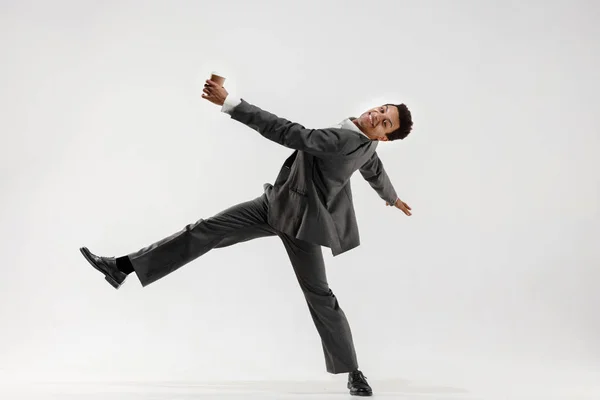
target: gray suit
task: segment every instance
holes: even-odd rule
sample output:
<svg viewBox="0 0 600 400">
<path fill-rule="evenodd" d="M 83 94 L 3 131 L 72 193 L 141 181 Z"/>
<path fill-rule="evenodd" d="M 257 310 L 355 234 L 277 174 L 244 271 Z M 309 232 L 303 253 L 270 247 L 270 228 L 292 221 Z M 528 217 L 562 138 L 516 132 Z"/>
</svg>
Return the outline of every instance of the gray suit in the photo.
<svg viewBox="0 0 600 400">
<path fill-rule="evenodd" d="M 357 169 L 383 199 L 393 204 L 397 195 L 376 153 L 377 141 L 371 141 L 352 124 L 343 128 L 309 129 L 272 114 L 246 102 L 242 99 L 230 114 L 232 118 L 259 132 L 264 137 L 296 151 L 286 160 L 273 185 L 265 184 L 263 194 L 256 199 L 233 206 L 207 219 L 202 219 L 178 232 L 128 256 L 141 283 L 145 286 L 165 276 L 214 248 L 220 248 L 256 238 L 276 235 L 280 237 L 286 249 L 322 341 L 327 371 L 331 373 L 349 372 L 358 368 L 351 332 L 347 320 L 327 282 L 321 246 L 330 247 L 334 257 L 360 244 L 350 185 L 351 176 Z"/>
</svg>

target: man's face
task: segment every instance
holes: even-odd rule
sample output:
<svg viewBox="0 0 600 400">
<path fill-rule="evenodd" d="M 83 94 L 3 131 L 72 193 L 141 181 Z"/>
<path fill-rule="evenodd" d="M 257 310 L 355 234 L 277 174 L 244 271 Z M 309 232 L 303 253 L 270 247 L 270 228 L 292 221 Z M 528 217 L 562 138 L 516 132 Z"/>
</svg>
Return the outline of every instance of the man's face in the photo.
<svg viewBox="0 0 600 400">
<path fill-rule="evenodd" d="M 360 117 L 353 121 L 356 126 L 366 135 L 373 140 L 387 141 L 388 139 L 386 135 L 398 129 L 400 123 L 398 109 L 394 106 L 383 105 L 364 112 Z"/>
</svg>

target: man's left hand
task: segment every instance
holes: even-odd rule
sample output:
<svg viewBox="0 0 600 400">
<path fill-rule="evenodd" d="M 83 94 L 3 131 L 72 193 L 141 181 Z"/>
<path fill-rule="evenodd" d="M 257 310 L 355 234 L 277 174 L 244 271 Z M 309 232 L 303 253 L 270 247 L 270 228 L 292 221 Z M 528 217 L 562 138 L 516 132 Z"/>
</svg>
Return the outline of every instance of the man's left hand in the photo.
<svg viewBox="0 0 600 400">
<path fill-rule="evenodd" d="M 397 208 L 403 211 L 407 216 L 411 216 L 412 215 L 411 208 L 410 206 L 398 198 L 395 204 L 393 205 Z M 386 206 L 390 206 L 391 204 L 387 202 L 386 201 Z"/>
<path fill-rule="evenodd" d="M 210 80 L 206 80 L 203 91 L 202 98 L 204 98 L 211 102 L 220 106 L 223 106 L 225 100 L 228 95 L 228 93 L 225 88 Z"/>
</svg>

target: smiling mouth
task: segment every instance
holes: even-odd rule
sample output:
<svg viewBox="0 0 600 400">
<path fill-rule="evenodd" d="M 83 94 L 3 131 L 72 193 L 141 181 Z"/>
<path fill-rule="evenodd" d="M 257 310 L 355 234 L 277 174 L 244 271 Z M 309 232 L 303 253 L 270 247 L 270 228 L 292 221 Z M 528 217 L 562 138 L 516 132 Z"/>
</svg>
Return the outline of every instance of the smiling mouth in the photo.
<svg viewBox="0 0 600 400">
<path fill-rule="evenodd" d="M 369 112 L 369 117 L 372 127 L 374 127 L 374 122 L 372 116 L 371 112 L 370 114 Z"/>
</svg>

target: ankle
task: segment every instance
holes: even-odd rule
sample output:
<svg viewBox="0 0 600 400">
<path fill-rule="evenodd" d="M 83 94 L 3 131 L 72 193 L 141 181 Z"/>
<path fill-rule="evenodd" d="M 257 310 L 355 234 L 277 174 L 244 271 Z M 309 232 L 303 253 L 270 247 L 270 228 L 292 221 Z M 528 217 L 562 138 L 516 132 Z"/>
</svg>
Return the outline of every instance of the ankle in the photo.
<svg viewBox="0 0 600 400">
<path fill-rule="evenodd" d="M 132 264 L 130 260 L 127 256 L 123 256 L 125 257 L 120 257 L 116 259 L 117 268 L 122 272 L 126 274 L 129 274 L 135 271 Z"/>
</svg>

